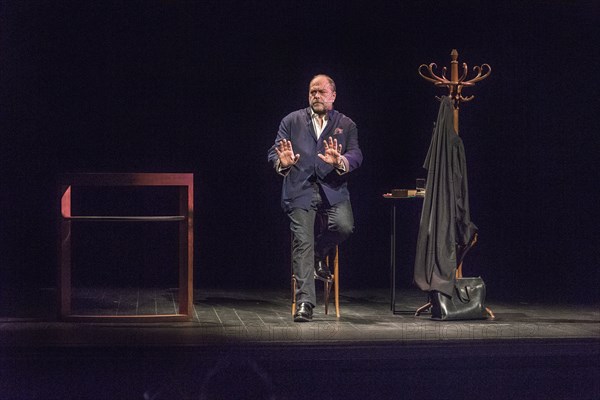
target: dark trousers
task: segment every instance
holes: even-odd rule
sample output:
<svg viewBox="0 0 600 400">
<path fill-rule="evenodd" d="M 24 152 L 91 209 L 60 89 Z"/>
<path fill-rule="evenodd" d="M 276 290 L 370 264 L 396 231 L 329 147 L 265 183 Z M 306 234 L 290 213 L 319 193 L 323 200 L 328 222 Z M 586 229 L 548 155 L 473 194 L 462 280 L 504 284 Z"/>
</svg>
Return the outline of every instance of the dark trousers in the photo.
<svg viewBox="0 0 600 400">
<path fill-rule="evenodd" d="M 352 233 L 354 229 L 354 222 L 351 204 L 349 200 L 333 205 L 329 205 L 318 184 L 314 184 L 314 190 L 312 202 L 309 210 L 294 208 L 287 213 L 290 220 L 290 228 L 292 235 L 292 268 L 297 280 L 296 300 L 298 304 L 305 302 L 309 303 L 314 307 L 316 303 L 315 285 L 313 275 L 315 260 L 315 256 L 322 258 L 336 245 L 347 239 Z M 326 217 L 326 226 L 315 235 L 315 220 L 318 213 L 323 213 Z"/>
</svg>

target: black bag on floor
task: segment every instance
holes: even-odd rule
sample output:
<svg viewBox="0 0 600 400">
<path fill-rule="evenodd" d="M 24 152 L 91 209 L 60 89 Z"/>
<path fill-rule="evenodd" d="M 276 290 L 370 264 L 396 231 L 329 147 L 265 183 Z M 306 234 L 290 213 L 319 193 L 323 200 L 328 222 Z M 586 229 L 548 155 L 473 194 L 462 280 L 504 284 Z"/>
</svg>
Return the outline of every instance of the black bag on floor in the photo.
<svg viewBox="0 0 600 400">
<path fill-rule="evenodd" d="M 429 292 L 431 305 L 431 318 L 435 320 L 458 320 L 487 319 L 487 314 L 485 305 L 486 289 L 485 284 L 481 277 L 470 277 L 466 278 L 457 278 L 452 297 L 446 295 L 437 291 Z"/>
</svg>

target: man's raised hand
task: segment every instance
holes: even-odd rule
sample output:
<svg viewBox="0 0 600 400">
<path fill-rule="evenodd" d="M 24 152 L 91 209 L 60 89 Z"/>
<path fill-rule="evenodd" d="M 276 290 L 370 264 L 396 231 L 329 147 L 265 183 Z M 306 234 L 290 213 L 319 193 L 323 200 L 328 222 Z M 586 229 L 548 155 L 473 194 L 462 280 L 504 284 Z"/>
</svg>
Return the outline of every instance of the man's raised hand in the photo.
<svg viewBox="0 0 600 400">
<path fill-rule="evenodd" d="M 279 144 L 275 149 L 278 155 L 279 160 L 281 168 L 287 168 L 297 163 L 300 157 L 300 154 L 294 154 L 292 144 L 290 140 L 282 139 Z"/>
<path fill-rule="evenodd" d="M 341 162 L 341 158 L 342 146 L 341 144 L 338 145 L 337 139 L 333 139 L 329 136 L 328 140 L 324 140 L 324 154 L 318 154 L 319 157 L 325 162 L 334 166 L 338 166 Z"/>
</svg>

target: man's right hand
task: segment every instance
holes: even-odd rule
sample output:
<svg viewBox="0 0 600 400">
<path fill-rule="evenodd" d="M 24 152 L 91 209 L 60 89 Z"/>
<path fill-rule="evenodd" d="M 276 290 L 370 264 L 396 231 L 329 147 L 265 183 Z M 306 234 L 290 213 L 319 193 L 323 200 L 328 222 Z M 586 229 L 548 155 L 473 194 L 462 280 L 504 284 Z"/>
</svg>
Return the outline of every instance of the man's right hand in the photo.
<svg viewBox="0 0 600 400">
<path fill-rule="evenodd" d="M 277 152 L 280 164 L 280 168 L 284 169 L 290 167 L 298 162 L 300 155 L 298 154 L 294 154 L 292 145 L 291 141 L 284 139 L 279 142 L 279 146 L 275 148 L 276 152 Z"/>
</svg>

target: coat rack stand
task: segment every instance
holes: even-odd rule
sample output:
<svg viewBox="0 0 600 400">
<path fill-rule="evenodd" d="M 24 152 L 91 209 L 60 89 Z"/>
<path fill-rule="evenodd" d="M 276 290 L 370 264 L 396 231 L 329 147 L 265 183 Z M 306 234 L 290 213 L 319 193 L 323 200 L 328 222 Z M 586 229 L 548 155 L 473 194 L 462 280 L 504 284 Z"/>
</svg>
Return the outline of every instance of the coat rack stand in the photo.
<svg viewBox="0 0 600 400">
<path fill-rule="evenodd" d="M 419 75 L 426 80 L 433 83 L 437 87 L 446 87 L 448 90 L 448 97 L 453 101 L 453 120 L 454 130 L 457 135 L 459 134 L 459 118 L 460 104 L 472 100 L 476 96 L 472 95 L 465 97 L 463 94 L 463 88 L 471 88 L 478 82 L 488 77 L 491 73 L 491 68 L 489 64 L 484 64 L 472 67 L 476 74 L 473 78 L 467 80 L 468 71 L 468 67 L 466 63 L 462 62 L 462 72 L 459 77 L 458 51 L 454 48 L 450 54 L 451 58 L 450 67 L 450 79 L 446 78 L 447 68 L 444 66 L 440 75 L 436 74 L 437 65 L 435 63 L 425 64 L 421 64 L 418 69 Z M 464 258 L 468 251 L 474 246 L 479 236 L 476 233 L 468 244 L 457 249 L 457 258 L 458 264 L 456 272 L 456 278 L 462 278 L 462 266 Z M 415 317 L 431 308 L 431 303 L 429 302 L 416 310 Z M 492 311 L 488 308 L 485 309 L 492 319 L 495 317 Z M 436 99 L 441 100 L 437 95 Z"/>
</svg>

